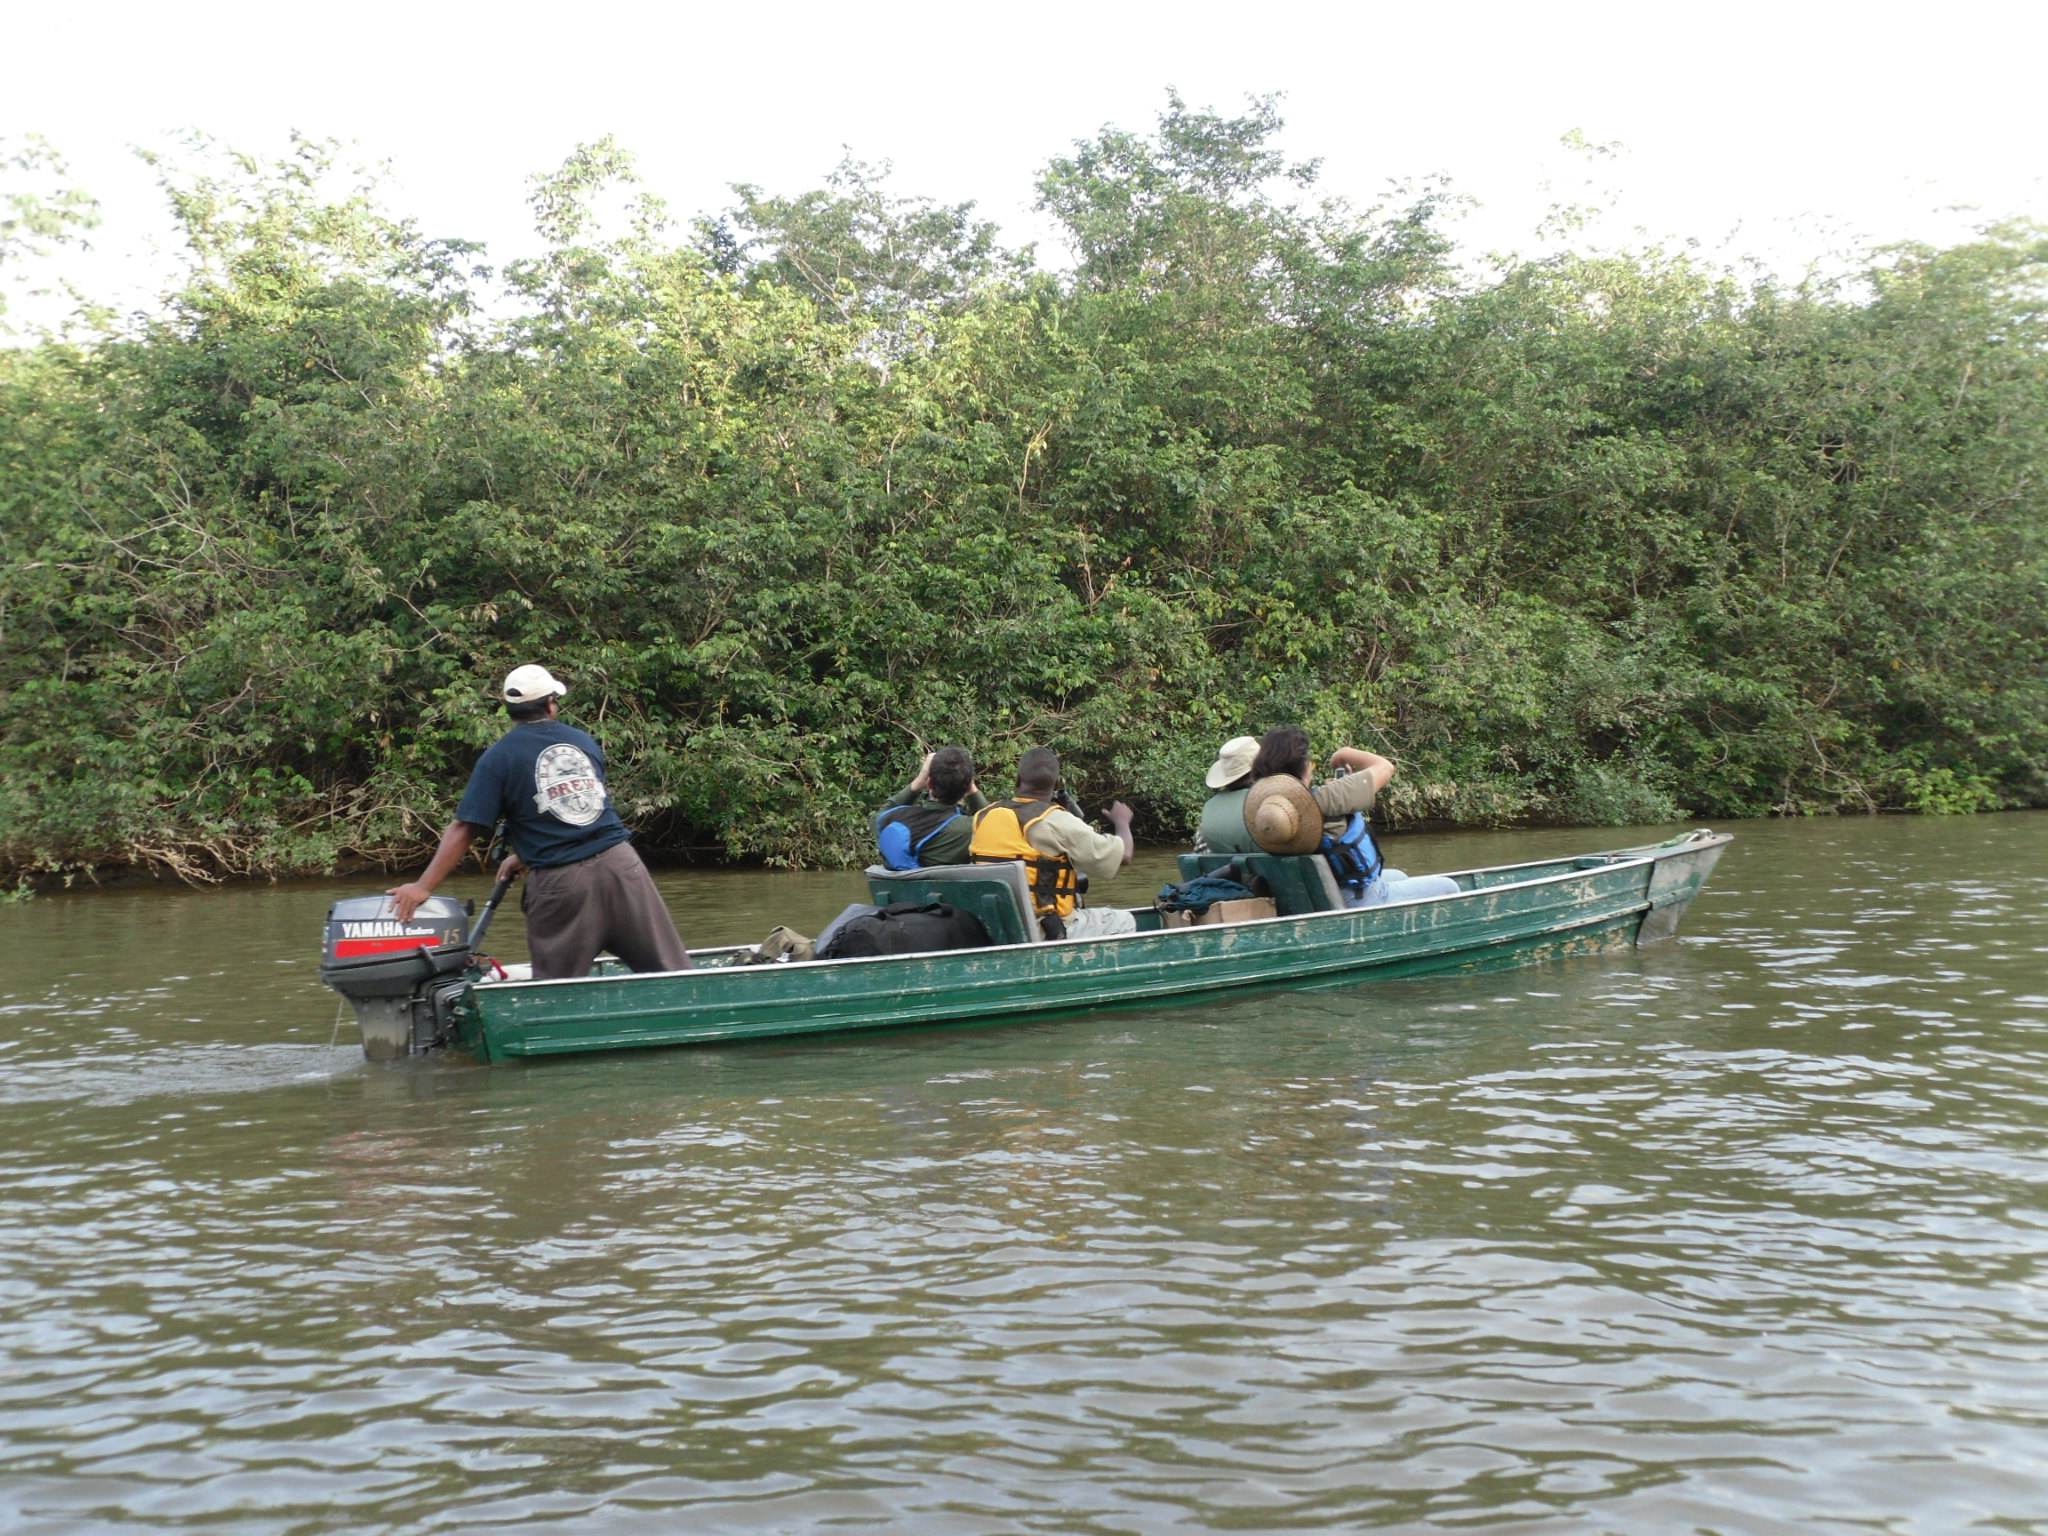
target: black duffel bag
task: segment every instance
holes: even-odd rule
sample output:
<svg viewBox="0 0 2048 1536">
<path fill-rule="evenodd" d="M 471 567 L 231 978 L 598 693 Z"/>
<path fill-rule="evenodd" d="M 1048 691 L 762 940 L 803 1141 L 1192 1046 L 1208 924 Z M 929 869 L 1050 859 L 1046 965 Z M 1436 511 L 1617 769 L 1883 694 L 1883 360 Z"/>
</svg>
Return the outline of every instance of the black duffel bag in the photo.
<svg viewBox="0 0 2048 1536">
<path fill-rule="evenodd" d="M 818 961 L 981 947 L 992 942 L 980 918 L 940 901 L 922 904 L 899 902 L 882 907 L 872 915 L 852 918 L 839 927 L 816 953 Z"/>
</svg>

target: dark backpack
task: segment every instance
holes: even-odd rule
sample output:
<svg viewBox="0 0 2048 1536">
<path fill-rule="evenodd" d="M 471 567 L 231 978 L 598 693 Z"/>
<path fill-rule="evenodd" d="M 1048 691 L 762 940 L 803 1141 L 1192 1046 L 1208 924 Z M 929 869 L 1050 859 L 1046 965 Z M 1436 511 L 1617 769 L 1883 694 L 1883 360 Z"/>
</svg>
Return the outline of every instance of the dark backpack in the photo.
<svg viewBox="0 0 2048 1536">
<path fill-rule="evenodd" d="M 940 805 L 925 801 L 906 806 L 893 807 L 877 814 L 875 819 L 879 846 L 886 868 L 900 872 L 922 867 L 922 851 L 940 830 L 965 814 L 958 804 Z"/>
<path fill-rule="evenodd" d="M 920 904 L 899 902 L 885 906 L 871 916 L 856 917 L 843 924 L 815 954 L 819 961 L 983 947 L 992 943 L 981 919 L 941 902 Z"/>
<path fill-rule="evenodd" d="M 1252 889 L 1231 876 L 1232 871 L 1242 873 L 1242 866 L 1233 863 L 1222 870 L 1162 888 L 1154 905 L 1161 911 L 1190 911 L 1198 914 L 1205 913 L 1217 902 L 1250 898 L 1256 894 Z"/>
</svg>

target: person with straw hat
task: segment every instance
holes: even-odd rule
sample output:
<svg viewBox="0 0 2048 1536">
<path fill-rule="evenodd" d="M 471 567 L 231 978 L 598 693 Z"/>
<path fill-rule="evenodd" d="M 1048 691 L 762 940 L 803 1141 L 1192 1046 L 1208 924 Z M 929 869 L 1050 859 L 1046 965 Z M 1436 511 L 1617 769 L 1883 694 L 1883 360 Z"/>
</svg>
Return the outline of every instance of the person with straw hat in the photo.
<svg viewBox="0 0 2048 1536">
<path fill-rule="evenodd" d="M 1272 854 L 1299 855 L 1330 851 L 1334 843 L 1356 849 L 1358 879 L 1345 891 L 1348 905 L 1362 907 L 1457 894 L 1460 888 L 1447 876 L 1408 877 L 1403 871 L 1386 867 L 1366 823 L 1378 795 L 1395 775 L 1394 763 L 1379 755 L 1353 747 L 1339 748 L 1329 759 L 1338 776 L 1311 788 L 1315 765 L 1307 733 L 1295 725 L 1271 729 L 1260 742 L 1251 770 L 1253 782 L 1243 803 L 1247 832 L 1259 849 Z M 1351 820 L 1358 817 L 1354 841 Z"/>
</svg>

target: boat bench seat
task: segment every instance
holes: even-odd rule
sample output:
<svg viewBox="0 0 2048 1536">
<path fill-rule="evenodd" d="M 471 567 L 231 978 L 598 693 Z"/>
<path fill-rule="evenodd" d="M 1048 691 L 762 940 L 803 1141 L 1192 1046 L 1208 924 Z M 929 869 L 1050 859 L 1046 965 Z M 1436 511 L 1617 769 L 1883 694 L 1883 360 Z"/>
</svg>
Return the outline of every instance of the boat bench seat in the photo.
<svg viewBox="0 0 2048 1536">
<path fill-rule="evenodd" d="M 1039 942 L 1042 938 L 1023 865 L 1014 861 L 1002 864 L 944 865 L 895 872 L 879 865 L 865 869 L 872 901 L 879 906 L 897 902 L 945 902 L 980 919 L 995 945 Z"/>
<path fill-rule="evenodd" d="M 1245 869 L 1245 883 L 1258 895 L 1272 897 L 1280 916 L 1295 916 L 1346 908 L 1342 893 L 1323 855 L 1281 856 L 1262 853 L 1239 855 L 1216 853 L 1188 853 L 1178 856 L 1180 877 L 1183 882 L 1207 875 L 1224 873 L 1233 862 L 1241 862 Z"/>
</svg>

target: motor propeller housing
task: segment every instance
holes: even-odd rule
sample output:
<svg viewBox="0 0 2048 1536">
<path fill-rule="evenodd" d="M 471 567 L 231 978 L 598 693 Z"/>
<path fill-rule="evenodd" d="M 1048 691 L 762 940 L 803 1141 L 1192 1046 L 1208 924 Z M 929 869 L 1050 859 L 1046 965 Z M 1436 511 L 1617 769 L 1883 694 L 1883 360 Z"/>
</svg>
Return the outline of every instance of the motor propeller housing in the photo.
<svg viewBox="0 0 2048 1536">
<path fill-rule="evenodd" d="M 365 1055 L 374 1060 L 392 1059 L 446 1043 L 453 1000 L 466 985 L 474 948 L 466 921 L 473 904 L 438 895 L 422 902 L 410 921 L 400 921 L 388 895 L 337 900 L 328 911 L 319 976 L 353 1005 L 361 1029 Z"/>
</svg>

